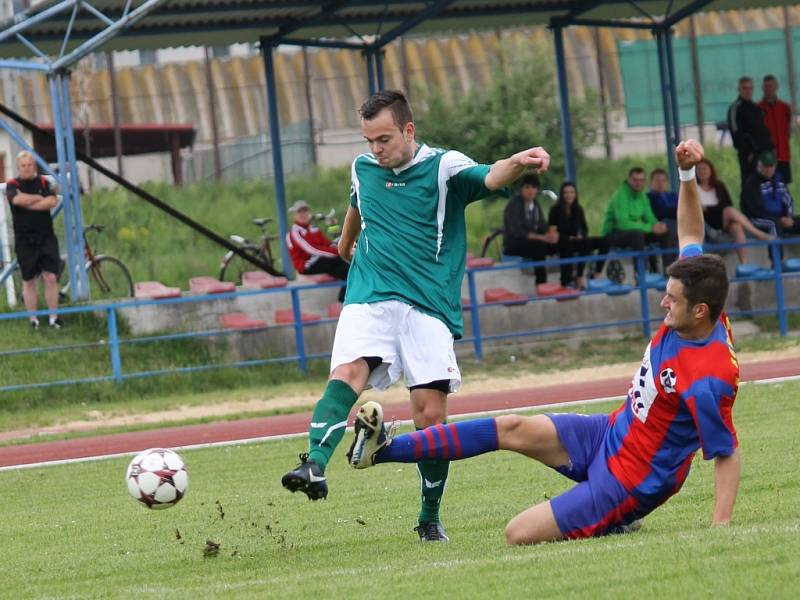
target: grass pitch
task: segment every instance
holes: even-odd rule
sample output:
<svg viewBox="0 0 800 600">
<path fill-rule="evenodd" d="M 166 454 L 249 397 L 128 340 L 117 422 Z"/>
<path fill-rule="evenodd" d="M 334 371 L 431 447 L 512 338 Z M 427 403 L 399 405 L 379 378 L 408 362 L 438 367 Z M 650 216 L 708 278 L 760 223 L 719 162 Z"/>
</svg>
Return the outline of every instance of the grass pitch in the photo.
<svg viewBox="0 0 800 600">
<path fill-rule="evenodd" d="M 521 598 L 544 597 L 636 598 L 647 597 L 796 597 L 800 571 L 800 475 L 795 463 L 800 449 L 799 382 L 742 387 L 735 411 L 743 458 L 742 482 L 732 527 L 713 529 L 708 526 L 713 502 L 713 464 L 697 459 L 683 491 L 646 519 L 643 529 L 635 534 L 522 548 L 507 548 L 502 531 L 508 519 L 526 507 L 568 489 L 570 482 L 539 464 L 511 453 L 495 453 L 453 464 L 442 516 L 452 541 L 448 544 L 420 545 L 411 529 L 416 524 L 418 481 L 414 465 L 382 465 L 360 473 L 346 467 L 341 448 L 329 469 L 331 499 L 315 503 L 281 489 L 279 479 L 305 447 L 305 439 L 182 452 L 190 469 L 191 487 L 180 505 L 162 512 L 146 511 L 128 497 L 122 478 L 128 458 L 0 473 L 0 497 L 3 509 L 0 552 L 0 598 L 220 598 Z M 615 405 L 572 407 L 582 413 L 615 409 Z M 219 545 L 219 551 L 207 550 L 209 541 Z"/>
</svg>

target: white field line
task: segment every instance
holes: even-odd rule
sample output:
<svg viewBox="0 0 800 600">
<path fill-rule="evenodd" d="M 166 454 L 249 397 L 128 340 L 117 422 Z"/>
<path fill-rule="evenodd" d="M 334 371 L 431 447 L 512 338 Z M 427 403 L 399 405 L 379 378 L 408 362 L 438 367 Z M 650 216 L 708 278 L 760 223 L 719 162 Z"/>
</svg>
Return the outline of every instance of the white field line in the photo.
<svg viewBox="0 0 800 600">
<path fill-rule="evenodd" d="M 582 400 L 567 401 L 541 405 L 448 415 L 448 419 L 462 419 L 468 417 L 477 417 L 545 410 L 554 408 L 593 404 L 618 400 L 623 397 L 622 395 Z M 308 436 L 306 431 L 294 433 L 257 437 L 217 442 L 210 442 L 174 447 L 175 450 L 188 450 L 249 444 L 289 439 Z M 127 456 L 133 456 L 145 448 L 136 451 L 48 461 L 16 465 L 0 466 L 0 472 L 93 461 L 105 460 Z M 739 385 L 754 384 L 773 384 L 800 380 L 800 375 L 790 376 L 743 382 Z M 405 425 L 412 424 L 411 420 L 397 421 L 398 425 Z M 353 428 L 348 426 L 347 431 L 352 432 Z"/>
</svg>

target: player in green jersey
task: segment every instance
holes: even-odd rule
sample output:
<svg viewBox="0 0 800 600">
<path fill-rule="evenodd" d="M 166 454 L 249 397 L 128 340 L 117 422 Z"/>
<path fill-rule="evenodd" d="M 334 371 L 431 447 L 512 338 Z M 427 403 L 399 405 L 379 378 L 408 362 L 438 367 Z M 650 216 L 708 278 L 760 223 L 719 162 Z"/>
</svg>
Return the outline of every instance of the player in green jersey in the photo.
<svg viewBox="0 0 800 600">
<path fill-rule="evenodd" d="M 362 131 L 371 152 L 358 156 L 352 164 L 351 197 L 339 244 L 340 257 L 352 261 L 344 305 L 336 330 L 329 382 L 314 411 L 309 430 L 309 453 L 301 455 L 301 464 L 283 476 L 281 484 L 292 492 L 302 491 L 312 500 L 326 497 L 329 490 L 324 472 L 332 453 L 343 437 L 349 412 L 364 389 L 370 386 L 383 390 L 402 376 L 409 389 L 415 426 L 421 428 L 446 421 L 447 395 L 460 387 L 460 375 L 453 348 L 454 339 L 461 337 L 463 325 L 460 294 L 466 259 L 465 207 L 512 183 L 529 167 L 541 173 L 549 167 L 549 154 L 538 146 L 488 165 L 479 164 L 459 152 L 435 149 L 417 141 L 412 111 L 402 92 L 380 91 L 368 99 L 360 109 Z M 416 529 L 422 541 L 447 541 L 438 515 L 449 467 L 449 461 L 425 460 L 418 463 L 422 494 L 422 507 Z"/>
</svg>

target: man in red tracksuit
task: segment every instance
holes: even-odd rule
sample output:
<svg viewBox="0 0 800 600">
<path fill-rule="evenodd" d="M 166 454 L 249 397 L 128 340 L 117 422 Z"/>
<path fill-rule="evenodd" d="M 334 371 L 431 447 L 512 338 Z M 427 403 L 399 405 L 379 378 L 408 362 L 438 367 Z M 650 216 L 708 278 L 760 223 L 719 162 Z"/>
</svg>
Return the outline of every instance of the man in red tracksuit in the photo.
<svg viewBox="0 0 800 600">
<path fill-rule="evenodd" d="M 286 237 L 286 242 L 294 267 L 298 273 L 307 275 L 318 274 L 328 274 L 340 280 L 347 280 L 349 264 L 339 256 L 336 243 L 332 242 L 316 225 L 311 222 L 311 213 L 308 203 L 302 200 L 297 200 L 289 210 L 293 215 L 293 223 Z M 339 302 L 343 301 L 346 288 L 341 287 L 338 298 Z"/>
<path fill-rule="evenodd" d="M 790 140 L 792 125 L 792 110 L 791 105 L 777 98 L 778 82 L 774 75 L 769 74 L 764 77 L 762 86 L 764 97 L 758 104 L 759 108 L 763 111 L 766 125 L 769 130 L 771 139 L 774 146 L 777 160 L 777 170 L 783 182 L 788 185 L 791 181 L 790 154 Z"/>
</svg>

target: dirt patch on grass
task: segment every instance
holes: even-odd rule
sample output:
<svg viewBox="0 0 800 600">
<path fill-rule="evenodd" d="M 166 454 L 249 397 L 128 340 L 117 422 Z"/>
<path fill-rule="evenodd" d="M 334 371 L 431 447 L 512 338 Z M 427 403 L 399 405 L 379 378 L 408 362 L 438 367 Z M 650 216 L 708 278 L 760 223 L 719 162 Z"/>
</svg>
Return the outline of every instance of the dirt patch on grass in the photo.
<svg viewBox="0 0 800 600">
<path fill-rule="evenodd" d="M 201 419 L 263 413 L 271 411 L 296 409 L 300 411 L 313 407 L 319 397 L 319 391 L 309 393 L 296 393 L 268 399 L 255 396 L 239 400 L 199 405 L 184 405 L 157 412 L 126 414 L 111 414 L 99 411 L 87 411 L 84 419 L 38 428 L 31 428 L 14 431 L 0 432 L 0 441 L 69 433 L 77 433 L 100 429 L 138 426 L 150 424 L 179 423 Z M 515 377 L 472 376 L 464 382 L 459 394 L 477 394 L 506 389 L 510 390 L 630 376 L 639 367 L 638 362 L 611 364 L 600 369 L 593 367 L 537 373 L 522 373 Z M 377 400 L 384 404 L 402 403 L 408 401 L 408 391 L 401 385 L 397 385 L 384 392 L 369 390 L 362 395 L 361 401 Z M 761 362 L 800 356 L 800 346 L 773 351 L 742 353 L 738 356 L 741 362 Z M 621 396 L 626 390 L 620 389 Z"/>
</svg>

